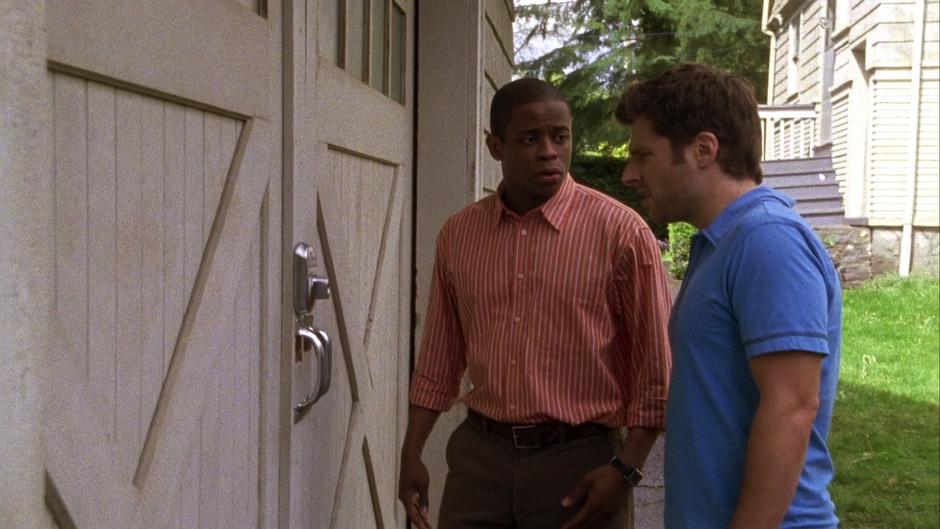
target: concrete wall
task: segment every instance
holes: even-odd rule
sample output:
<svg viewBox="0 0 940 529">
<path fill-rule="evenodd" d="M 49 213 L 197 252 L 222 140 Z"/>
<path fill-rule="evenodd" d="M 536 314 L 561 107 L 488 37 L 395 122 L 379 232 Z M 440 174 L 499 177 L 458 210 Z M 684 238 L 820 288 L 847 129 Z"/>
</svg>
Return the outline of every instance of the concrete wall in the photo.
<svg viewBox="0 0 940 529">
<path fill-rule="evenodd" d="M 41 0 L 0 3 L 0 213 L 0 240 L 3 246 L 0 252 L 0 407 L 0 527 L 22 529 L 45 528 L 53 526 L 44 505 L 44 450 L 42 440 L 42 386 L 51 341 L 47 333 L 53 302 L 53 257 L 50 243 L 53 239 L 52 175 L 50 162 L 51 82 L 45 65 L 46 51 L 45 2 Z"/>
</svg>

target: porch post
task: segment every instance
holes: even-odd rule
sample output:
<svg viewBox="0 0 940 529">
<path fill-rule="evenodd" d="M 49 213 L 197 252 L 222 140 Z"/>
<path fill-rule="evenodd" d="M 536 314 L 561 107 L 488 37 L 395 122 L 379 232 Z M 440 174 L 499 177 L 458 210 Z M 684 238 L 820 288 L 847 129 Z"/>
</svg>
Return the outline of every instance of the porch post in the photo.
<svg viewBox="0 0 940 529">
<path fill-rule="evenodd" d="M 54 289 L 52 144 L 51 139 L 51 79 L 45 66 L 47 39 L 44 0 L 0 2 L 0 212 L 0 240 L 4 246 L 0 254 L 0 395 L 0 526 L 28 529 L 53 527 L 43 501 L 44 494 L 43 401 L 43 387 L 51 340 L 47 334 L 51 323 Z"/>
</svg>

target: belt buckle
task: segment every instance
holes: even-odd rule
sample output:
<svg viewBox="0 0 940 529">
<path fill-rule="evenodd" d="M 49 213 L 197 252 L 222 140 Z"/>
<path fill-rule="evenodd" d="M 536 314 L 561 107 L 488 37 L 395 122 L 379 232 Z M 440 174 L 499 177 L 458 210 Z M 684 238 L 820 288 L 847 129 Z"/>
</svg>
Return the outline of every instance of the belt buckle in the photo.
<svg viewBox="0 0 940 529">
<path fill-rule="evenodd" d="M 535 430 L 537 425 L 520 425 L 516 426 L 511 426 L 514 447 L 518 449 L 534 449 L 541 448 L 541 445 L 537 443 L 528 445 L 520 443 L 519 436 L 519 431 L 530 430 Z"/>
</svg>

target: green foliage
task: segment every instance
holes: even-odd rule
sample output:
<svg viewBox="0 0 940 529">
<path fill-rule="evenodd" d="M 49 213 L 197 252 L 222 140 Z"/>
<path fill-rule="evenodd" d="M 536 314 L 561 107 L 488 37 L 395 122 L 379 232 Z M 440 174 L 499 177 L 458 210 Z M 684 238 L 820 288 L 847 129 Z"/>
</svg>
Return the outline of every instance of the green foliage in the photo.
<svg viewBox="0 0 940 529">
<path fill-rule="evenodd" d="M 940 312 L 940 284 L 936 278 L 916 277 L 908 278 L 888 277 L 877 279 L 858 289 L 846 290 L 844 297 L 844 322 L 840 382 L 829 445 L 835 461 L 836 475 L 831 490 L 843 527 L 870 529 L 890 527 L 935 528 L 940 524 L 940 358 L 940 328 L 937 323 Z"/>
<path fill-rule="evenodd" d="M 571 165 L 571 174 L 577 182 L 602 192 L 614 198 L 635 210 L 644 218 L 656 237 L 661 240 L 667 237 L 666 226 L 652 223 L 640 206 L 640 202 L 635 190 L 624 185 L 621 180 L 621 176 L 627 161 L 623 159 L 601 155 L 596 153 L 586 154 L 582 153 L 573 157 Z"/>
<path fill-rule="evenodd" d="M 672 264 L 670 268 L 670 274 L 676 279 L 684 279 L 688 266 L 691 247 L 691 237 L 696 234 L 698 230 L 690 224 L 682 222 L 668 224 L 669 249 L 672 260 Z"/>
<path fill-rule="evenodd" d="M 556 35 L 564 39 L 563 45 L 541 56 L 517 65 L 517 73 L 524 76 L 540 77 L 556 84 L 568 96 L 574 118 L 574 136 L 577 150 L 586 149 L 609 155 L 613 149 L 624 146 L 628 138 L 628 129 L 616 123 L 612 117 L 618 98 L 630 79 L 646 76 L 684 62 L 701 62 L 746 76 L 755 85 L 759 99 L 765 97 L 769 40 L 760 30 L 761 1 L 756 0 L 575 0 L 563 3 L 549 0 L 548 4 L 517 6 L 517 17 L 535 21 L 528 34 L 520 38 L 520 49 L 536 36 Z"/>
</svg>

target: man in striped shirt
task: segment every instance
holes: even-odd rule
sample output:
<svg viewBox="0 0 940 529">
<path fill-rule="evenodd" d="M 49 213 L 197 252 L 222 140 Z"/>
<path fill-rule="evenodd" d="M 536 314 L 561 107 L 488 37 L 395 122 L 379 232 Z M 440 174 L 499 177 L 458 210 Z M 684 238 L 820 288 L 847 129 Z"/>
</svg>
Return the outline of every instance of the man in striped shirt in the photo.
<svg viewBox="0 0 940 529">
<path fill-rule="evenodd" d="M 575 183 L 568 172 L 572 151 L 570 110 L 562 94 L 548 83 L 522 78 L 503 87 L 493 96 L 487 145 L 492 156 L 502 164 L 503 180 L 495 194 L 469 206 L 449 219 L 440 231 L 421 352 L 410 395 L 410 418 L 402 451 L 399 495 L 412 522 L 420 529 L 430 528 L 427 512 L 428 471 L 420 459 L 423 446 L 439 414 L 459 400 L 468 406 L 468 418 L 451 436 L 447 449 L 448 471 L 438 529 L 503 528 L 632 528 L 632 488 L 643 475 L 639 472 L 664 422 L 670 360 L 666 327 L 670 298 L 655 238 L 639 215 L 611 198 Z M 467 371 L 473 389 L 458 399 L 461 379 Z M 618 435 L 621 427 L 629 429 L 625 441 Z"/>
</svg>

